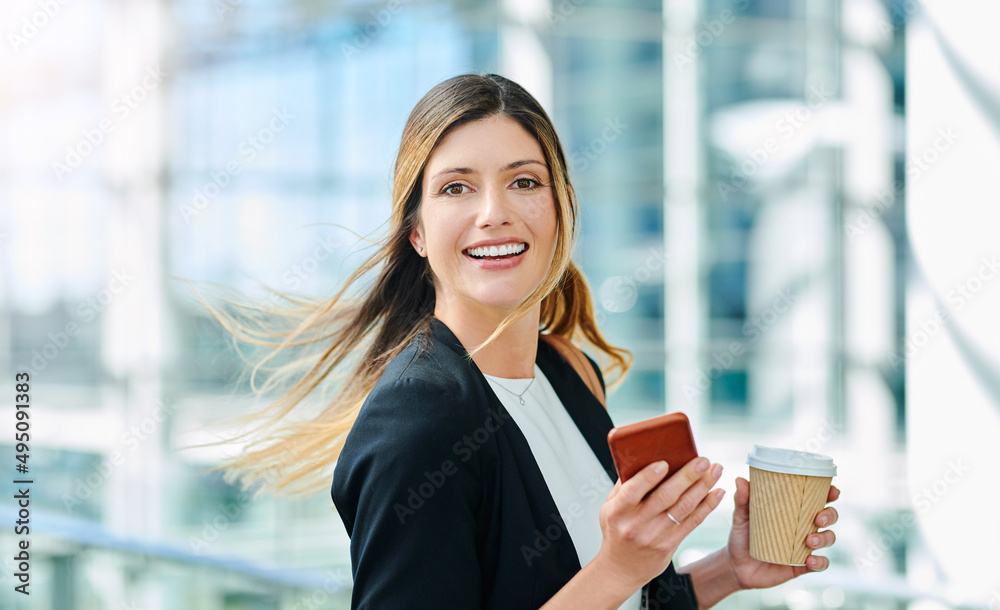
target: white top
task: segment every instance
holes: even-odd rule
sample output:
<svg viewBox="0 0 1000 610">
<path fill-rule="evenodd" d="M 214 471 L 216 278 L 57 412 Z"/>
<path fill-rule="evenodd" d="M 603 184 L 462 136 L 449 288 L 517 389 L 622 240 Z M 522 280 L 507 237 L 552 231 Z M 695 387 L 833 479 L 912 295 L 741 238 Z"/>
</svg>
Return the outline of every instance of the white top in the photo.
<svg viewBox="0 0 1000 610">
<path fill-rule="evenodd" d="M 614 484 L 540 369 L 536 363 L 534 371 L 535 379 L 513 379 L 485 375 L 495 393 L 514 420 L 526 439 L 563 520 L 582 566 L 590 562 L 599 551 L 602 540 L 599 512 Z M 620 606 L 620 610 L 641 610 L 641 588 Z M 525 404 L 521 406 L 518 394 L 522 394 Z"/>
</svg>

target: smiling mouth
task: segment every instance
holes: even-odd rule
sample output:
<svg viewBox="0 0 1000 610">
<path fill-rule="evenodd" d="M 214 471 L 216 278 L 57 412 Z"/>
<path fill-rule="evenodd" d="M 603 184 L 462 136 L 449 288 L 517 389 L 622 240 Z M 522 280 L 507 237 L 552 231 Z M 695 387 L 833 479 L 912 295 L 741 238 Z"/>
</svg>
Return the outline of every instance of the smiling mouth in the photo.
<svg viewBox="0 0 1000 610">
<path fill-rule="evenodd" d="M 470 248 L 463 251 L 466 255 L 474 259 L 481 260 L 500 260 L 517 257 L 526 252 L 528 248 L 527 243 L 520 243 L 505 244 L 500 246 L 491 246 L 474 248 Z"/>
</svg>

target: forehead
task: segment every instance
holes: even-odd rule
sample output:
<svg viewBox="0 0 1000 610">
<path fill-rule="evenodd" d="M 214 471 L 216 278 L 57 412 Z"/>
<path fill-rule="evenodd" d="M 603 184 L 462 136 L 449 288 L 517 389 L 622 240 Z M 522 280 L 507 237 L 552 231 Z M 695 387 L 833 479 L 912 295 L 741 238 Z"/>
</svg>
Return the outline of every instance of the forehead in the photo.
<svg viewBox="0 0 1000 610">
<path fill-rule="evenodd" d="M 438 169 L 461 162 L 462 166 L 483 170 L 496 169 L 514 160 L 527 159 L 534 159 L 545 162 L 542 150 L 536 138 L 519 123 L 511 118 L 502 116 L 495 116 L 466 123 L 452 130 L 433 150 L 427 162 L 427 171 Z"/>
</svg>

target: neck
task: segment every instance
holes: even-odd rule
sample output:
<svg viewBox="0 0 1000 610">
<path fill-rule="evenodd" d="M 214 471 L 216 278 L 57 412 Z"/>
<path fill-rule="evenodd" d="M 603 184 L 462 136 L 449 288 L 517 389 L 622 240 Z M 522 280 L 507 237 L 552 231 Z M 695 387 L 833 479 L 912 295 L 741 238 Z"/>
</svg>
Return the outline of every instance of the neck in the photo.
<svg viewBox="0 0 1000 610">
<path fill-rule="evenodd" d="M 536 304 L 531 310 L 508 326 L 495 340 L 472 356 L 473 361 L 484 374 L 507 378 L 530 378 L 534 376 L 534 370 L 539 332 L 540 304 Z M 444 308 L 436 306 L 434 316 L 444 323 L 456 336 L 469 353 L 476 348 L 492 334 L 506 315 L 454 308 Z"/>
</svg>

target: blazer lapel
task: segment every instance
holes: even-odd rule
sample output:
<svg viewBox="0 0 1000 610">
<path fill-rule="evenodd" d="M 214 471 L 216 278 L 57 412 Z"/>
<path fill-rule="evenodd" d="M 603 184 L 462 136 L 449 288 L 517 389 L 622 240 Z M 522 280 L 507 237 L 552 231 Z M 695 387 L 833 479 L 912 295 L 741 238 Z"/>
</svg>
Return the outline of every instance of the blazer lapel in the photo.
<svg viewBox="0 0 1000 610">
<path fill-rule="evenodd" d="M 607 434 L 614 425 L 607 411 L 572 367 L 555 349 L 539 337 L 536 355 L 536 362 L 556 392 L 560 400 L 581 433 L 599 460 L 612 481 L 617 481 L 618 475 L 607 442 Z M 432 316 L 430 320 L 431 333 L 435 339 L 441 341 L 461 355 L 468 358 L 467 351 L 455 335 L 442 321 Z M 483 384 L 486 385 L 486 379 L 470 359 L 470 365 L 479 375 Z"/>
<path fill-rule="evenodd" d="M 612 482 L 617 481 L 618 475 L 607 441 L 607 434 L 614 425 L 607 411 L 586 385 L 570 364 L 566 362 L 558 352 L 546 342 L 539 338 L 536 362 L 556 392 L 564 407 L 601 463 Z"/>
<path fill-rule="evenodd" d="M 513 418 L 493 392 L 488 382 L 474 362 L 468 358 L 468 352 L 450 329 L 442 321 L 432 317 L 430 329 L 434 339 L 451 348 L 466 359 L 469 366 L 481 383 L 484 398 L 488 401 L 491 410 L 497 411 L 502 419 L 508 422 L 497 431 L 498 439 L 502 438 L 516 459 L 506 467 L 516 470 L 526 491 L 530 490 L 527 505 L 535 532 L 546 531 L 551 524 L 555 524 L 562 531 L 568 531 L 531 450 L 530 445 Z M 539 570 L 558 566 L 557 573 L 550 574 L 547 578 L 569 578 L 581 569 L 579 558 L 570 536 L 566 535 L 548 541 L 555 547 L 554 552 L 544 553 L 546 560 L 535 564 Z M 560 387 L 563 383 L 550 380 L 560 399 L 565 401 L 567 394 Z M 535 588 L 527 592 L 534 596 Z"/>
</svg>

